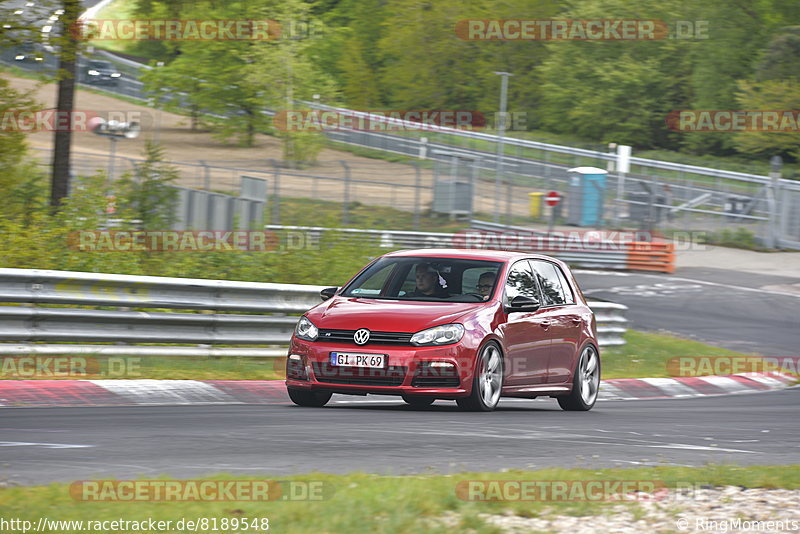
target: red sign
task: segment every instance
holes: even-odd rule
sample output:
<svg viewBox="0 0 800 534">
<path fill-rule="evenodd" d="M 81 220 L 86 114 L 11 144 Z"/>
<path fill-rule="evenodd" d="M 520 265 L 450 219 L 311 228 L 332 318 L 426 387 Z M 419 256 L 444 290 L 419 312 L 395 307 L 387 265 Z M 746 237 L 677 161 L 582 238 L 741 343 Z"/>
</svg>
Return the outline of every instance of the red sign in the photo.
<svg viewBox="0 0 800 534">
<path fill-rule="evenodd" d="M 552 191 L 547 193 L 545 197 L 545 203 L 549 206 L 555 206 L 561 201 L 561 196 L 558 192 Z"/>
</svg>

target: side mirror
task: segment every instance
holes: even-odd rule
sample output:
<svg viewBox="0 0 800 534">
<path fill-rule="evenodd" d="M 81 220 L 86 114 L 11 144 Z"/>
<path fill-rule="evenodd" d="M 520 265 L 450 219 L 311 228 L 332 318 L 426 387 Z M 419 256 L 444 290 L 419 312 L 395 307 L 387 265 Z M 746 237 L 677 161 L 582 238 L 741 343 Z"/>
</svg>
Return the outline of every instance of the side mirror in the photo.
<svg viewBox="0 0 800 534">
<path fill-rule="evenodd" d="M 510 304 L 506 306 L 506 312 L 532 312 L 538 310 L 540 307 L 540 303 L 538 299 L 532 297 L 519 295 L 515 297 L 511 300 Z"/>
<path fill-rule="evenodd" d="M 333 297 L 338 290 L 340 288 L 336 287 L 329 287 L 331 288 L 326 288 L 320 291 L 320 296 L 323 301 L 327 300 Z"/>
</svg>

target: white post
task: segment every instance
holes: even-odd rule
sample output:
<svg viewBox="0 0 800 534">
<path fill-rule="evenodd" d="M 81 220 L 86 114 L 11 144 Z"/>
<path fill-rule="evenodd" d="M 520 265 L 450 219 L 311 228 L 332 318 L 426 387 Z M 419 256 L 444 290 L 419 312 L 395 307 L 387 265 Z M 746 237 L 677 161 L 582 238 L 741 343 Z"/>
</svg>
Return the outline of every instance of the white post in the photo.
<svg viewBox="0 0 800 534">
<path fill-rule="evenodd" d="M 495 205 L 494 222 L 499 224 L 500 212 L 500 186 L 501 182 L 504 148 L 505 122 L 506 117 L 508 77 L 513 75 L 506 72 L 495 72 L 495 74 L 501 76 L 500 109 L 498 120 L 498 143 L 496 167 L 495 194 Z"/>
</svg>

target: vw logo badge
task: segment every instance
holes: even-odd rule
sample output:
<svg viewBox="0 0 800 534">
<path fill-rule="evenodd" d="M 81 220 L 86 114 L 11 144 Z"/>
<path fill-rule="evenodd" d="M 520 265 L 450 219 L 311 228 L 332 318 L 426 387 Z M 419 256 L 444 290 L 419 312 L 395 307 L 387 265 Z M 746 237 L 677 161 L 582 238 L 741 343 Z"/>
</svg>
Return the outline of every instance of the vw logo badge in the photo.
<svg viewBox="0 0 800 534">
<path fill-rule="evenodd" d="M 370 330 L 363 328 L 358 330 L 354 334 L 354 339 L 355 343 L 359 345 L 363 345 L 367 343 L 369 339 L 370 335 Z"/>
</svg>

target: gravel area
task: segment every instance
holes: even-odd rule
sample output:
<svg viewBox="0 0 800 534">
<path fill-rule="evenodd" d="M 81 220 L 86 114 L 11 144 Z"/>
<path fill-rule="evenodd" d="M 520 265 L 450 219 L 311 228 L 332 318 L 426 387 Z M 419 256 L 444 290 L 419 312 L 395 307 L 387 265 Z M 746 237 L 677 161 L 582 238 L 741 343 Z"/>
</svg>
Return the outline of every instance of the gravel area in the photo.
<svg viewBox="0 0 800 534">
<path fill-rule="evenodd" d="M 751 489 L 729 486 L 724 488 L 700 489 L 684 495 L 653 496 L 653 500 L 640 499 L 640 502 L 620 504 L 604 510 L 602 515 L 582 516 L 552 515 L 552 509 L 536 517 L 522 517 L 510 513 L 506 515 L 478 514 L 486 523 L 497 527 L 506 533 L 526 533 L 537 532 L 580 534 L 593 534 L 700 533 L 728 533 L 749 532 L 800 533 L 800 490 L 770 489 Z M 441 519 L 444 523 L 456 527 L 461 517 L 452 512 Z"/>
</svg>

